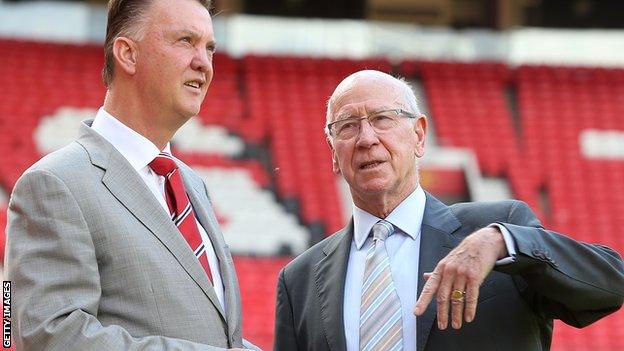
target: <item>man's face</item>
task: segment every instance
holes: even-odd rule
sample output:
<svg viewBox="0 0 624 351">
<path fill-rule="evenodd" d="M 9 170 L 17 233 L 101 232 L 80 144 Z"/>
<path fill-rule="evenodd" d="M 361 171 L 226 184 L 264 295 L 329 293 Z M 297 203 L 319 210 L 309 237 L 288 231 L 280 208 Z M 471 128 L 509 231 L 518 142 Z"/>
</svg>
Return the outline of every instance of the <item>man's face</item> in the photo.
<svg viewBox="0 0 624 351">
<path fill-rule="evenodd" d="M 146 22 L 143 38 L 137 42 L 138 52 L 136 78 L 141 89 L 142 99 L 147 104 L 146 111 L 153 111 L 154 116 L 146 116 L 150 119 L 162 116 L 173 124 L 183 123 L 189 118 L 198 114 L 213 75 L 212 60 L 215 44 L 211 19 L 208 10 L 195 0 L 154 0 L 146 12 Z"/>
<path fill-rule="evenodd" d="M 377 134 L 366 120 L 361 122 L 359 135 L 351 139 L 344 140 L 328 137 L 332 151 L 334 172 L 342 174 L 349 185 L 355 204 L 362 208 L 361 202 L 371 198 L 400 201 L 415 189 L 418 179 L 416 165 L 416 159 L 424 154 L 424 137 L 426 125 L 426 119 L 421 114 L 414 123 L 403 117 L 395 129 Z M 342 91 L 332 106 L 331 122 L 350 116 L 364 116 L 380 110 L 400 108 L 409 111 L 404 92 L 395 83 L 376 80 L 358 80 Z"/>
</svg>

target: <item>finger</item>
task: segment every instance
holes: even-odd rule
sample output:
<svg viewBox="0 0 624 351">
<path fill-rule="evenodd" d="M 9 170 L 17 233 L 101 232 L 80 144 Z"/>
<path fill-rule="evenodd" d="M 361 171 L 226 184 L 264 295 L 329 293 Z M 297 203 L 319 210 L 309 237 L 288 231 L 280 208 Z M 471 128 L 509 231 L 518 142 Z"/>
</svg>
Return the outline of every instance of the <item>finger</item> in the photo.
<svg viewBox="0 0 624 351">
<path fill-rule="evenodd" d="M 427 281 L 429 279 L 432 274 L 433 273 L 424 273 L 423 276 L 424 280 Z"/>
<path fill-rule="evenodd" d="M 422 274 L 426 280 L 426 282 L 420 295 L 415 305 L 414 314 L 418 316 L 422 315 L 433 298 L 437 290 L 439 282 L 439 273 L 435 272 L 428 273 Z"/>
<path fill-rule="evenodd" d="M 445 330 L 448 324 L 449 310 L 449 299 L 455 277 L 455 269 L 447 266 L 444 270 L 441 279 L 438 289 L 437 294 L 437 312 L 438 328 L 441 330 Z"/>
<path fill-rule="evenodd" d="M 450 299 L 451 307 L 451 323 L 453 328 L 457 329 L 461 328 L 464 310 L 465 303 L 464 302 L 465 296 L 460 299 Z M 464 276 L 458 275 L 453 285 L 453 290 L 465 291 L 466 286 L 466 281 Z"/>
<path fill-rule="evenodd" d="M 475 281 L 468 281 L 466 289 L 465 302 L 464 313 L 464 317 L 466 322 L 472 322 L 475 318 L 478 299 L 479 293 L 479 284 Z"/>
</svg>

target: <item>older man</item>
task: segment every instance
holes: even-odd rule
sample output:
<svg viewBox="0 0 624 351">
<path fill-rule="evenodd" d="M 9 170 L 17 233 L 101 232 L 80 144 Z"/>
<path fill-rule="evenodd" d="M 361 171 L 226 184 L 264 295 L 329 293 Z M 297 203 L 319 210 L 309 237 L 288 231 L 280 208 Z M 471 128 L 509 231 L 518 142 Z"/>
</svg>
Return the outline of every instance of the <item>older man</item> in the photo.
<svg viewBox="0 0 624 351">
<path fill-rule="evenodd" d="M 204 183 L 192 170 L 170 154 L 169 140 L 183 124 L 198 113 L 213 75 L 212 60 L 215 44 L 208 0 L 110 0 L 105 48 L 104 81 L 108 88 L 106 100 L 93 121 L 82 124 L 79 138 L 68 146 L 43 158 L 24 173 L 17 183 L 10 200 L 6 265 L 8 277 L 13 283 L 14 336 L 18 350 L 221 350 L 243 346 L 239 289 L 231 257 L 218 226 Z"/>
<path fill-rule="evenodd" d="M 412 89 L 403 81 L 377 71 L 360 71 L 349 76 L 339 84 L 328 102 L 326 138 L 332 151 L 334 172 L 343 176 L 349 185 L 353 201 L 353 218 L 346 227 L 302 254 L 280 272 L 276 313 L 276 350 L 425 350 L 429 351 L 468 350 L 546 350 L 550 348 L 553 320 L 557 318 L 577 327 L 585 326 L 620 308 L 624 297 L 624 267 L 619 254 L 604 246 L 581 243 L 543 228 L 525 203 L 517 201 L 460 204 L 448 207 L 419 187 L 417 160 L 424 155 L 427 118 L 420 113 Z"/>
</svg>

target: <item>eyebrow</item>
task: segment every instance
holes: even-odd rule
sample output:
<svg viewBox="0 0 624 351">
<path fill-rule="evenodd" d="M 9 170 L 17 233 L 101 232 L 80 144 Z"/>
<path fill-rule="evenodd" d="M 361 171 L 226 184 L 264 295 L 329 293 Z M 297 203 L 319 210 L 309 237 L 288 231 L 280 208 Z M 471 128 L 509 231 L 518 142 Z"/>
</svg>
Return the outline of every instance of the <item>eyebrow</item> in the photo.
<svg viewBox="0 0 624 351">
<path fill-rule="evenodd" d="M 344 113 L 342 114 L 337 116 L 336 120 L 334 121 L 339 121 L 358 117 L 353 114 L 349 113 Z"/>
<path fill-rule="evenodd" d="M 177 38 L 182 36 L 186 37 L 190 37 L 194 39 L 196 39 L 200 37 L 200 34 L 197 32 L 193 30 L 185 29 L 174 29 L 172 32 L 175 37 Z"/>
<path fill-rule="evenodd" d="M 337 116 L 336 121 L 344 120 L 350 118 L 359 118 L 364 116 L 357 116 L 351 113 L 347 112 Z M 397 108 L 392 108 L 388 106 L 384 105 L 382 105 L 382 106 L 367 114 L 365 115 L 370 115 L 383 111 L 391 110 L 395 110 Z"/>
<path fill-rule="evenodd" d="M 176 36 L 180 36 L 180 35 L 184 36 L 188 36 L 194 39 L 201 37 L 201 36 L 197 31 L 186 29 L 174 29 L 173 32 Z M 208 47 L 213 51 L 215 50 L 217 45 L 215 40 L 212 40 L 207 43 L 207 47 Z"/>
</svg>

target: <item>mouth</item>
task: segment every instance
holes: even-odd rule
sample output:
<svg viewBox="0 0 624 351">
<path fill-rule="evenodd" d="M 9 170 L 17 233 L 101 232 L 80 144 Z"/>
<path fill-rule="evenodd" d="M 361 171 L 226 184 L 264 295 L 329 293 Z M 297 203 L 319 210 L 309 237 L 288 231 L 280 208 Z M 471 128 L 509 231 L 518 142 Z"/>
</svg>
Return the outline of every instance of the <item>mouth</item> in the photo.
<svg viewBox="0 0 624 351">
<path fill-rule="evenodd" d="M 190 87 L 194 89 L 200 89 L 204 86 L 205 82 L 206 81 L 200 80 L 192 80 L 185 82 L 184 85 Z"/>
<path fill-rule="evenodd" d="M 383 163 L 385 162 L 381 161 L 368 161 L 360 164 L 358 168 L 361 170 L 364 170 L 373 169 L 379 166 Z"/>
</svg>

